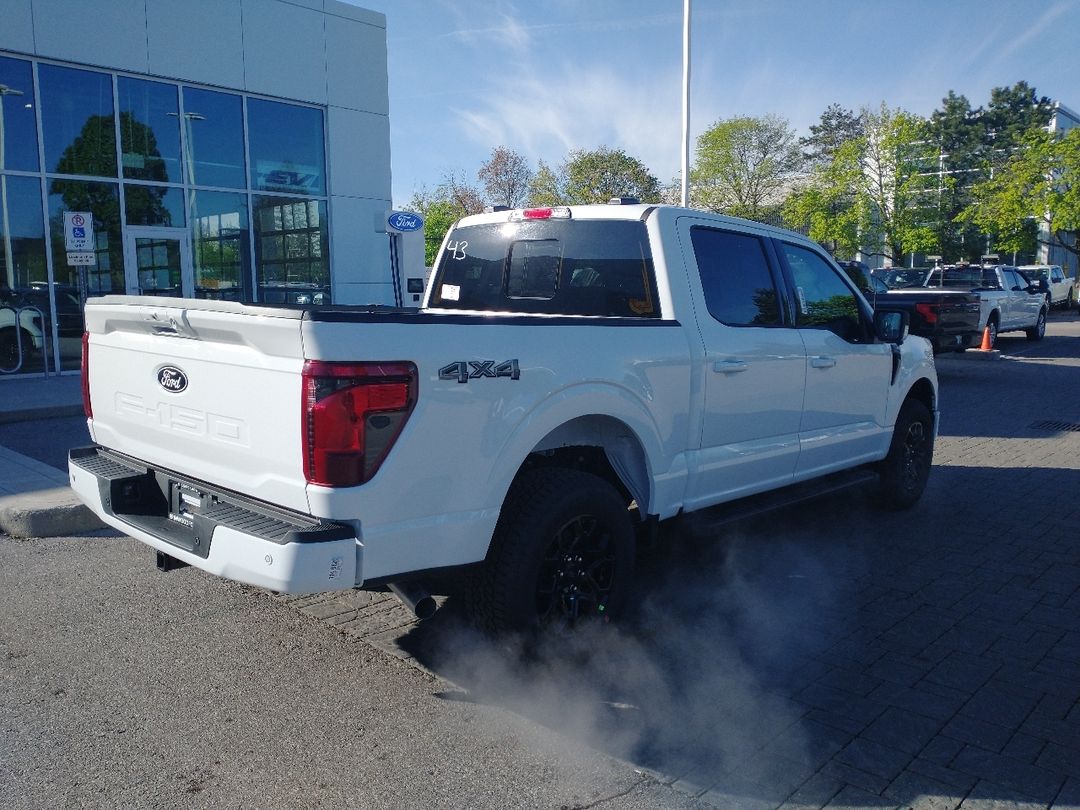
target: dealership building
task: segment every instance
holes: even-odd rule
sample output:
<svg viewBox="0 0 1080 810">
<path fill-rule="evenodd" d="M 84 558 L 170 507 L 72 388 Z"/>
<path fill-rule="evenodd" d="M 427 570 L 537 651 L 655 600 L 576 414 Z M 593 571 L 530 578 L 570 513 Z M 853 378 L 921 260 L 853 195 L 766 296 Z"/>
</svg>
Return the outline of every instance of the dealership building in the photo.
<svg viewBox="0 0 1080 810">
<path fill-rule="evenodd" d="M 0 35 L 0 375 L 78 370 L 84 299 L 108 293 L 195 297 L 262 303 L 394 303 L 386 229 L 378 226 L 392 206 L 385 15 L 331 0 L 4 0 Z"/>
</svg>

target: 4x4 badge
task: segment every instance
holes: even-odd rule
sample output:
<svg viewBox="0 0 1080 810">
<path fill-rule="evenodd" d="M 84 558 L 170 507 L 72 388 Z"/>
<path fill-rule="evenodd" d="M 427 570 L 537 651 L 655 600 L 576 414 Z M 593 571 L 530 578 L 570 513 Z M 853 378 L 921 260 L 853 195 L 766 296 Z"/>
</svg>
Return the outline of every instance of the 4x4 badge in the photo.
<svg viewBox="0 0 1080 810">
<path fill-rule="evenodd" d="M 507 378 L 517 381 L 520 377 L 519 360 L 513 359 L 498 364 L 494 361 L 487 360 L 481 361 L 458 361 L 446 365 L 439 370 L 439 380 L 454 380 L 460 383 L 467 383 L 470 379 L 493 378 Z"/>
</svg>

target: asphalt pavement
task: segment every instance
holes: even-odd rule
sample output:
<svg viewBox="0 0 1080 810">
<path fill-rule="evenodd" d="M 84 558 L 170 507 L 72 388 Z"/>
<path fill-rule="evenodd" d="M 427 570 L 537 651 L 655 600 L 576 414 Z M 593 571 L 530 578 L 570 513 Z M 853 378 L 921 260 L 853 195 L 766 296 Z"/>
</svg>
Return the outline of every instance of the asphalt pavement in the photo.
<svg viewBox="0 0 1080 810">
<path fill-rule="evenodd" d="M 850 491 L 736 526 L 718 535 L 698 532 L 692 519 L 664 527 L 660 546 L 641 558 L 636 614 L 621 625 L 573 642 L 558 640 L 532 654 L 479 639 L 466 628 L 451 598 L 433 620 L 417 625 L 391 596 L 361 592 L 284 597 L 218 580 L 191 569 L 158 574 L 145 547 L 111 532 L 48 539 L 0 537 L 0 806 L 7 807 L 776 807 L 1080 808 L 1080 460 L 1080 316 L 1056 312 L 1039 344 L 1004 334 L 997 363 L 940 357 L 942 421 L 930 486 L 921 503 L 908 512 L 881 513 Z"/>
</svg>

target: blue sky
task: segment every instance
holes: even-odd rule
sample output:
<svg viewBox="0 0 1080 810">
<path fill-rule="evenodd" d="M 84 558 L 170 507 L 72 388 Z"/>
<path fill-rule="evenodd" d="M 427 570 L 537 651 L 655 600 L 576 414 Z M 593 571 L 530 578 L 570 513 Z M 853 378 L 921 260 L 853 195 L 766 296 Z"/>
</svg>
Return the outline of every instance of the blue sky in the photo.
<svg viewBox="0 0 1080 810">
<path fill-rule="evenodd" d="M 403 206 L 418 187 L 434 188 L 449 171 L 476 182 L 475 173 L 494 147 L 503 144 L 526 156 L 535 168 L 538 158 L 557 166 L 571 149 L 620 148 L 641 159 L 664 184 L 678 177 L 681 157 L 682 0 L 350 0 L 387 16 L 390 114 L 394 204 Z M 1040 93 L 1080 112 L 1080 0 L 702 0 L 693 0 L 691 131 L 693 138 L 717 120 L 738 115 L 779 114 L 802 136 L 831 102 L 853 109 L 885 103 L 922 115 L 930 115 L 951 88 L 978 106 L 988 102 L 991 88 L 1025 80 Z"/>
</svg>

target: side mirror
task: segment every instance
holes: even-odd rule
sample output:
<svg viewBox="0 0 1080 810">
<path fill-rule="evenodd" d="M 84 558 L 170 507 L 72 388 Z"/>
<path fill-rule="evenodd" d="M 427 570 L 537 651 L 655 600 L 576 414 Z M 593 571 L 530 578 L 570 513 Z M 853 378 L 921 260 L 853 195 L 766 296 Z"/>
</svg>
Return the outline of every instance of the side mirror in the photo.
<svg viewBox="0 0 1080 810">
<path fill-rule="evenodd" d="M 899 344 L 905 340 L 909 332 L 910 318 L 909 313 L 902 311 L 891 311 L 879 310 L 874 312 L 874 330 L 876 338 L 881 342 Z"/>
</svg>

